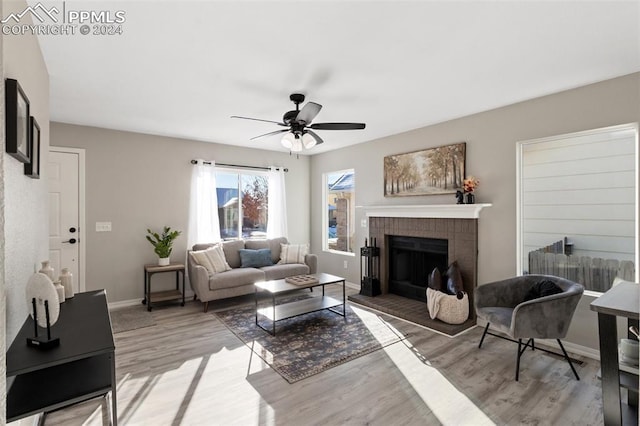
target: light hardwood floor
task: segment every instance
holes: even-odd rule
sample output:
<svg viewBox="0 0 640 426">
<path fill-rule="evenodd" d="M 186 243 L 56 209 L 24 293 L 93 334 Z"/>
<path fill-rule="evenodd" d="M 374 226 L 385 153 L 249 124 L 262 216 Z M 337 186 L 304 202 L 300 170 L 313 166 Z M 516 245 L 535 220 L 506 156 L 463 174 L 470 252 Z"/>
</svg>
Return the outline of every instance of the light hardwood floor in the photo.
<svg viewBox="0 0 640 426">
<path fill-rule="evenodd" d="M 519 383 L 514 381 L 515 344 L 488 335 L 482 349 L 476 348 L 483 330 L 478 327 L 456 338 L 449 338 L 406 322 L 388 317 L 390 325 L 409 335 L 408 339 L 290 385 L 255 355 L 213 315 L 212 311 L 243 303 L 253 303 L 250 297 L 211 303 L 209 313 L 203 313 L 201 302 L 190 302 L 184 307 L 169 305 L 154 308 L 155 326 L 115 334 L 118 384 L 118 423 L 125 425 L 435 425 L 527 424 L 544 425 L 599 425 L 603 423 L 600 385 L 596 375 L 599 365 L 592 360 L 575 357 L 586 362 L 576 368 L 582 380 L 576 381 L 564 360 L 538 351 L 523 354 Z M 102 425 L 106 413 L 104 400 L 97 399 L 47 415 L 45 425 Z"/>
</svg>

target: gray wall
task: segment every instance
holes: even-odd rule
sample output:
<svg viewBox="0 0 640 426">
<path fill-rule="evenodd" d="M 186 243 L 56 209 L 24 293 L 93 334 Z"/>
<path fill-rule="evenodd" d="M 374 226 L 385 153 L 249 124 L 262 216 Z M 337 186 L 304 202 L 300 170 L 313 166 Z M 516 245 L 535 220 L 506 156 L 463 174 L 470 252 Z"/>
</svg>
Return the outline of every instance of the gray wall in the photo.
<svg viewBox="0 0 640 426">
<path fill-rule="evenodd" d="M 187 240 L 190 178 L 192 170 L 191 159 L 201 158 L 218 162 L 257 166 L 287 166 L 286 183 L 288 203 L 288 222 L 289 240 L 294 243 L 310 243 L 309 158 L 302 156 L 298 159 L 286 153 L 265 151 L 225 145 L 51 122 L 52 145 L 86 149 L 86 290 L 106 288 L 109 302 L 124 301 L 141 298 L 143 285 L 143 264 L 158 262 L 151 246 L 145 239 L 147 228 L 159 230 L 165 225 L 184 232 L 176 241 L 171 258 L 173 262 L 184 262 Z M 172 285 L 172 274 L 160 274 L 153 277 L 154 288 L 160 289 Z M 95 222 L 112 221 L 112 232 L 95 233 Z"/>
<path fill-rule="evenodd" d="M 42 173 L 40 179 L 32 179 L 24 175 L 24 164 L 5 153 L 3 148 L 4 216 L 4 275 L 6 294 L 6 343 L 11 342 L 28 314 L 25 296 L 25 286 L 31 275 L 40 268 L 40 262 L 48 258 L 48 201 L 46 173 Z M 37 37 L 28 35 L 18 36 L 3 36 L 3 77 L 17 79 L 30 101 L 30 112 L 37 120 L 41 128 L 41 164 L 46 164 L 49 142 L 49 77 L 40 49 Z M 4 13 L 20 12 L 27 6 L 26 2 L 4 2 Z"/>
<path fill-rule="evenodd" d="M 39 262 L 47 258 L 48 248 L 48 201 L 45 179 L 36 180 L 25 177 L 23 164 L 5 153 L 5 122 L 4 81 L 0 86 L 0 139 L 1 150 L 0 159 L 0 424 L 6 424 L 6 364 L 5 353 L 28 314 L 24 291 L 28 279 L 38 268 Z M 36 36 L 0 36 L 0 66 L 3 77 L 17 79 L 30 99 L 31 114 L 36 117 L 41 128 L 42 162 L 46 162 L 49 139 L 49 81 L 47 71 Z M 25 9 L 26 1 L 0 3 L 0 16 Z"/>
<path fill-rule="evenodd" d="M 512 276 L 516 273 L 516 142 L 520 141 L 620 124 L 640 121 L 640 72 L 606 81 L 422 128 L 327 153 L 315 155 L 311 160 L 311 190 L 312 250 L 320 256 L 319 261 L 327 272 L 345 276 L 352 282 L 359 282 L 359 258 L 322 252 L 322 173 L 349 168 L 355 168 L 356 191 L 355 203 L 360 206 L 390 204 L 455 204 L 454 196 L 431 196 L 385 199 L 383 195 L 383 158 L 387 155 L 409 152 L 437 146 L 461 142 L 467 142 L 466 165 L 467 175 L 474 175 L 482 182 L 476 193 L 476 202 L 492 203 L 493 207 L 482 210 L 479 221 L 479 255 L 478 280 L 480 284 Z M 594 299 L 585 296 L 574 319 L 568 340 L 580 345 L 597 348 L 597 317 L 589 311 L 588 304 Z M 368 231 L 359 225 L 364 214 L 360 208 L 356 213 L 357 245 L 361 246 Z M 348 260 L 348 270 L 343 267 L 343 260 Z"/>
</svg>

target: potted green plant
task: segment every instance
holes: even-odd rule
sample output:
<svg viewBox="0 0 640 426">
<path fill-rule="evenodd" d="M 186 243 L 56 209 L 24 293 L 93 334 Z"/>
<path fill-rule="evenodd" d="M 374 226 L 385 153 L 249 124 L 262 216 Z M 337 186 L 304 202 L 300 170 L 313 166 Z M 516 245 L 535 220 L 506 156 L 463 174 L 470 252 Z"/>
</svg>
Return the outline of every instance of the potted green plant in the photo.
<svg viewBox="0 0 640 426">
<path fill-rule="evenodd" d="M 158 256 L 158 266 L 166 266 L 170 264 L 170 259 L 169 259 L 172 249 L 173 242 L 182 232 L 176 230 L 172 231 L 170 227 L 165 226 L 161 235 L 148 229 L 147 230 L 148 234 L 146 238 L 154 247 L 154 251 Z"/>
</svg>

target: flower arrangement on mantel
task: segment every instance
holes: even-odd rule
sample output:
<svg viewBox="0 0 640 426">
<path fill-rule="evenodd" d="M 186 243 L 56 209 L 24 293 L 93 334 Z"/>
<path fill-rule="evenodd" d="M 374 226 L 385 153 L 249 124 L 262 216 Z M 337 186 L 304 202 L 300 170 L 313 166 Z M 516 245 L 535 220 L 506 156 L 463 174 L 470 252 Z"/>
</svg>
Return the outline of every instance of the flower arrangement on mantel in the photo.
<svg viewBox="0 0 640 426">
<path fill-rule="evenodd" d="M 457 204 L 465 204 L 464 195 L 466 193 L 466 204 L 475 204 L 475 197 L 473 193 L 475 189 L 479 186 L 479 180 L 473 176 L 469 176 L 463 180 L 463 186 L 462 188 L 464 192 L 458 190 L 456 193 Z"/>
<path fill-rule="evenodd" d="M 463 180 L 463 189 L 465 193 L 473 193 L 475 189 L 479 186 L 480 181 L 473 176 L 469 176 Z"/>
</svg>

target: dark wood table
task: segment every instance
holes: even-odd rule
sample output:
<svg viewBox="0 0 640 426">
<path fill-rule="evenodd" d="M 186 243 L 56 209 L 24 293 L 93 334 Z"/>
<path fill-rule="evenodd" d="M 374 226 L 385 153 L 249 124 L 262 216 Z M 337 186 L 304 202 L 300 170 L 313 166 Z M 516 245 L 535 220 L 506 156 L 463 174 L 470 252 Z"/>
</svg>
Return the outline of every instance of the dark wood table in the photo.
<svg viewBox="0 0 640 426">
<path fill-rule="evenodd" d="M 111 414 L 113 425 L 117 425 L 115 348 L 105 291 L 101 290 L 77 294 L 61 304 L 58 321 L 51 328 L 52 337 L 60 337 L 60 346 L 45 350 L 27 346 L 26 339 L 33 336 L 34 325 L 32 317 L 28 317 L 9 349 L 6 356 L 7 394 L 6 405 L 6 420 L 10 422 L 39 413 L 46 413 L 99 396 L 107 396 L 111 393 Z"/>
<path fill-rule="evenodd" d="M 638 424 L 638 376 L 637 371 L 629 377 L 630 373 L 621 369 L 618 357 L 617 317 L 626 317 L 628 325 L 638 326 L 640 298 L 640 285 L 632 283 L 620 283 L 606 292 L 591 303 L 590 308 L 598 313 L 600 355 L 601 361 L 604 425 Z M 629 400 L 627 404 L 622 402 L 620 396 L 620 384 L 628 388 Z"/>
<path fill-rule="evenodd" d="M 142 300 L 142 304 L 146 304 L 148 312 L 152 310 L 152 302 L 158 302 L 174 300 L 181 300 L 181 306 L 185 306 L 185 264 L 173 263 L 166 266 L 160 266 L 156 264 L 150 264 L 144 265 L 144 299 Z M 165 273 L 168 272 L 176 272 L 176 289 L 174 290 L 151 292 L 151 277 L 157 273 Z M 181 273 L 182 277 L 182 291 L 180 291 L 180 283 L 179 278 Z"/>
</svg>

